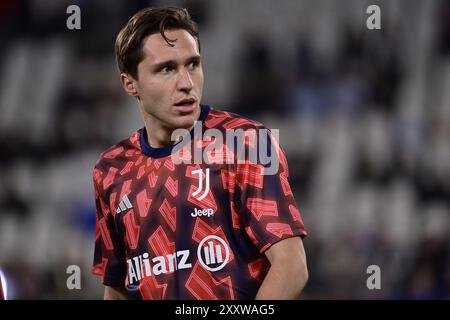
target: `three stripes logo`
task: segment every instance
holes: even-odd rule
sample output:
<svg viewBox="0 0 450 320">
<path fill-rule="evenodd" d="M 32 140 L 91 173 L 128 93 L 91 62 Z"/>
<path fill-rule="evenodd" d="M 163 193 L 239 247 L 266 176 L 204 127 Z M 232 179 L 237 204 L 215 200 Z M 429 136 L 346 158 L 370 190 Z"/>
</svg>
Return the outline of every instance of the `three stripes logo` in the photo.
<svg viewBox="0 0 450 320">
<path fill-rule="evenodd" d="M 123 196 L 116 211 L 117 214 L 127 210 L 133 208 L 133 207 L 127 195 Z"/>
<path fill-rule="evenodd" d="M 198 260 L 203 267 L 207 270 L 214 272 L 222 269 L 227 263 L 230 257 L 230 251 L 228 246 L 226 242 L 222 238 L 213 235 L 209 235 L 202 240 L 198 245 L 197 254 Z"/>
</svg>

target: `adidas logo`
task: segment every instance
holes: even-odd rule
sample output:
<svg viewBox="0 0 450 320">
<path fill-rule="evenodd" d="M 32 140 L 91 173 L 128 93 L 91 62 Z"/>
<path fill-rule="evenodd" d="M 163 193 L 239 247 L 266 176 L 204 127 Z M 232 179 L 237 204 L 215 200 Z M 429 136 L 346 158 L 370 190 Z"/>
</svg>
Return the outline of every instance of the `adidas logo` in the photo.
<svg viewBox="0 0 450 320">
<path fill-rule="evenodd" d="M 120 213 L 126 210 L 133 208 L 133 207 L 127 195 L 126 195 L 124 196 L 123 196 L 119 204 L 119 206 L 116 211 L 116 213 Z"/>
</svg>

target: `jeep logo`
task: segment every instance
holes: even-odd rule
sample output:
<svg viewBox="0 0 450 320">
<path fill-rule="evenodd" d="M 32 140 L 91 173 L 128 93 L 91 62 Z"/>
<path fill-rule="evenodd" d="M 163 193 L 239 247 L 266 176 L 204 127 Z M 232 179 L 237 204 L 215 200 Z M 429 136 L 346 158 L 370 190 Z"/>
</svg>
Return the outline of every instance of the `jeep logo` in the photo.
<svg viewBox="0 0 450 320">
<path fill-rule="evenodd" d="M 193 217 L 197 217 L 204 216 L 211 217 L 214 213 L 213 209 L 209 208 L 201 210 L 196 208 L 194 208 L 194 212 L 191 213 L 192 218 Z"/>
</svg>

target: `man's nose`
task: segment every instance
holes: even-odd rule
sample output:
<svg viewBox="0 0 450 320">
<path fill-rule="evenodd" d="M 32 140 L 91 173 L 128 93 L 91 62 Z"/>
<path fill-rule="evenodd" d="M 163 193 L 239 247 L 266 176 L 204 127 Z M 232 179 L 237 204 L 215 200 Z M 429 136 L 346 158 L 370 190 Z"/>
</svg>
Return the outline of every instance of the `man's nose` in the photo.
<svg viewBox="0 0 450 320">
<path fill-rule="evenodd" d="M 177 85 L 178 85 L 178 89 L 184 91 L 188 91 L 192 90 L 193 86 L 193 82 L 190 74 L 188 70 L 183 70 L 179 73 L 179 77 Z"/>
</svg>

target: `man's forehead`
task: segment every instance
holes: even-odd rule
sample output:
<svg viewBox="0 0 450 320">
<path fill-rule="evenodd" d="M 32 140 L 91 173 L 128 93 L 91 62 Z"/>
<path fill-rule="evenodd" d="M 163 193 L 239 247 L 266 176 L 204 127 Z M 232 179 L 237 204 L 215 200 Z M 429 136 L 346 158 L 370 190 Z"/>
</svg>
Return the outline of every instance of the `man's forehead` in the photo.
<svg viewBox="0 0 450 320">
<path fill-rule="evenodd" d="M 199 55 L 198 46 L 196 39 L 191 34 L 184 30 L 179 29 L 175 30 L 171 30 L 165 31 L 165 36 L 170 40 L 177 40 L 170 43 L 174 46 L 169 45 L 159 32 L 148 36 L 144 39 L 143 50 L 145 57 L 157 63 L 161 61 L 168 60 L 187 58 L 195 55 Z"/>
</svg>

